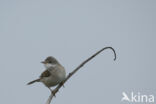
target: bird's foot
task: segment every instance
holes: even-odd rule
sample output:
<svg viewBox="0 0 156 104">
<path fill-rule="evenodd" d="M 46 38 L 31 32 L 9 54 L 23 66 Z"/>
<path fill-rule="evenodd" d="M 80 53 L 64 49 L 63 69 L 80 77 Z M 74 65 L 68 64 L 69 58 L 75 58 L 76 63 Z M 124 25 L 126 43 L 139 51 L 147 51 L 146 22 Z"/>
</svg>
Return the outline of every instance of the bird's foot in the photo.
<svg viewBox="0 0 156 104">
<path fill-rule="evenodd" d="M 64 84 L 64 82 L 61 82 L 60 85 L 64 87 L 65 87 Z"/>
<path fill-rule="evenodd" d="M 55 95 L 58 90 L 56 89 L 52 90 L 51 93 L 52 93 L 55 98 L 57 96 Z"/>
</svg>

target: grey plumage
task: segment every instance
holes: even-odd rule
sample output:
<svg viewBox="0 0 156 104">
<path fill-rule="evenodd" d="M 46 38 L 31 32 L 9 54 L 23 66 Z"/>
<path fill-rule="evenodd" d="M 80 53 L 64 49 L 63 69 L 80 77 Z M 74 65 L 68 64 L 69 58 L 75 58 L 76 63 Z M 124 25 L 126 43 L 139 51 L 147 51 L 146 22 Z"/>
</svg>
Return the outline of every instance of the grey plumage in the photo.
<svg viewBox="0 0 156 104">
<path fill-rule="evenodd" d="M 28 83 L 28 85 L 32 84 L 36 82 L 42 82 L 45 86 L 49 88 L 58 84 L 62 82 L 66 77 L 66 73 L 64 68 L 55 58 L 50 56 L 51 57 L 47 57 L 42 63 L 45 65 L 46 69 L 44 72 L 42 72 L 39 78 L 39 79 L 34 80 Z"/>
</svg>

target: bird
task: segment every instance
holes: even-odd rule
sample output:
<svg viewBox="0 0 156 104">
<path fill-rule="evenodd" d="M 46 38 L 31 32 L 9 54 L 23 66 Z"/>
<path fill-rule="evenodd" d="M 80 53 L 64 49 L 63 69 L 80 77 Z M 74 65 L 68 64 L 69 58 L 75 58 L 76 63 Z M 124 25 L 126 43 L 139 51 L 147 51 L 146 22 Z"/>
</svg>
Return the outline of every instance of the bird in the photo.
<svg viewBox="0 0 156 104">
<path fill-rule="evenodd" d="M 55 86 L 62 83 L 63 85 L 63 81 L 64 81 L 66 77 L 66 73 L 65 69 L 54 57 L 50 56 L 48 56 L 45 60 L 40 63 L 43 63 L 46 69 L 46 70 L 42 72 L 38 79 L 32 81 L 26 84 L 29 85 L 30 85 L 36 82 L 42 82 L 52 93 L 53 91 L 51 89 L 51 87 Z"/>
</svg>

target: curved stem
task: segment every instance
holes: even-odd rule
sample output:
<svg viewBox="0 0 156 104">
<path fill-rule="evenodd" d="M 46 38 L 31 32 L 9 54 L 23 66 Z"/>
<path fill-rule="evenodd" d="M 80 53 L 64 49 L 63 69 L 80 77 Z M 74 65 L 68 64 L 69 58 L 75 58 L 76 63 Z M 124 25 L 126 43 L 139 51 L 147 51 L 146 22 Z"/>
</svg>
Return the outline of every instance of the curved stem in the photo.
<svg viewBox="0 0 156 104">
<path fill-rule="evenodd" d="M 103 51 L 107 49 L 111 49 L 113 51 L 114 55 L 114 62 L 116 59 L 116 54 L 115 50 L 111 47 L 105 47 L 103 48 L 94 54 L 84 61 L 75 69 L 70 73 L 69 74 L 64 81 L 65 82 L 63 82 L 57 86 L 54 90 L 54 94 L 53 92 L 54 96 L 55 96 L 55 95 L 64 84 L 70 77 L 74 74 L 82 67 L 83 67 L 84 63 L 85 64 L 96 56 Z M 48 100 L 48 103 L 45 104 L 50 104 L 51 101 L 53 97 L 52 96 L 51 98 L 52 94 Z"/>
</svg>

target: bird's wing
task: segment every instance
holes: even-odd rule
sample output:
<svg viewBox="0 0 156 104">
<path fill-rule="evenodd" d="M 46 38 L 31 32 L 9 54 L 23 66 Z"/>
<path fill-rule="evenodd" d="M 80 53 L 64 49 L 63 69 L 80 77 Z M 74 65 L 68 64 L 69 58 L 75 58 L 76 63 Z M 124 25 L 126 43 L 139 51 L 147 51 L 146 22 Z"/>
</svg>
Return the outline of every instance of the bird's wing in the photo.
<svg viewBox="0 0 156 104">
<path fill-rule="evenodd" d="M 43 72 L 42 73 L 40 76 L 40 78 L 47 77 L 48 77 L 52 74 L 47 70 L 46 70 Z"/>
</svg>

